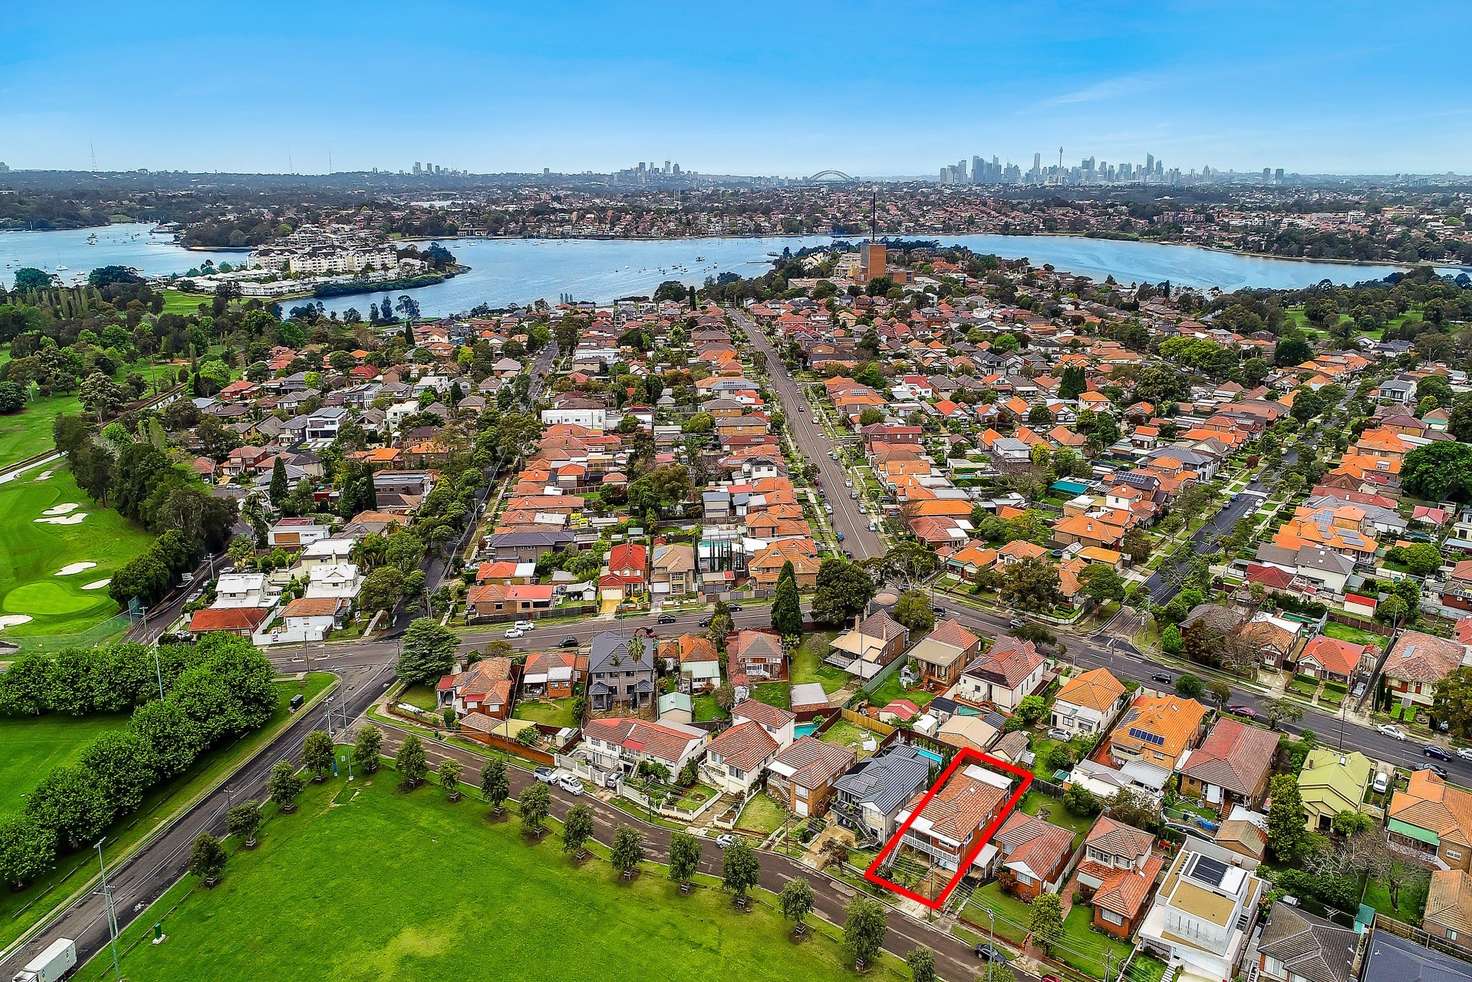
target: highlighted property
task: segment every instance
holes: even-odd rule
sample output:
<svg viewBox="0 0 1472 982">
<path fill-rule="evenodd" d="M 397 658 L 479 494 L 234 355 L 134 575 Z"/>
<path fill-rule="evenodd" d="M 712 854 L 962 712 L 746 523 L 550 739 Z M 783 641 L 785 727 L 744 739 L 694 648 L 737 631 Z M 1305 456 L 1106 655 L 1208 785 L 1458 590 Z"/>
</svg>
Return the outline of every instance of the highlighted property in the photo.
<svg viewBox="0 0 1472 982">
<path fill-rule="evenodd" d="M 972 868 L 978 856 L 1022 798 L 1033 781 L 1032 772 L 985 753 L 968 748 L 960 750 L 934 784 L 914 802 L 900 812 L 901 823 L 864 873 L 866 880 L 933 909 L 939 909 Z M 940 886 L 932 897 L 880 874 L 880 869 L 897 861 L 903 850 L 915 854 L 929 869 L 921 878 Z"/>
</svg>

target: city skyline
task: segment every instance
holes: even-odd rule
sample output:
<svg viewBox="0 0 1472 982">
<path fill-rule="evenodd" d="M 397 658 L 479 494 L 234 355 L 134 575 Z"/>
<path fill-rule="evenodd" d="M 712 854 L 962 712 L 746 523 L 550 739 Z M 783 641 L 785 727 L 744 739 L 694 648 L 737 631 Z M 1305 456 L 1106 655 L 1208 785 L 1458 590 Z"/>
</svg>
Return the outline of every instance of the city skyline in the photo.
<svg viewBox="0 0 1472 982">
<path fill-rule="evenodd" d="M 387 43 L 375 5 L 299 7 L 268 0 L 248 23 L 227 16 L 181 20 L 155 0 L 101 37 L 75 31 L 35 7 L 11 12 L 0 57 L 0 130 L 23 135 L 0 156 L 16 169 L 141 169 L 281 173 L 402 169 L 417 160 L 446 161 L 471 173 L 611 173 L 657 153 L 699 173 L 798 177 L 831 167 L 862 177 L 935 175 L 937 164 L 972 146 L 1023 164 L 1039 148 L 1046 159 L 1061 144 L 1102 160 L 1140 160 L 1147 149 L 1166 159 L 1249 173 L 1267 165 L 1305 174 L 1436 174 L 1460 170 L 1472 156 L 1472 113 L 1457 95 L 1461 54 L 1452 31 L 1399 36 L 1368 6 L 1307 2 L 1285 11 L 1269 4 L 1188 4 L 1101 14 L 1070 4 L 938 4 L 902 12 L 882 7 L 758 9 L 707 41 L 712 24 L 702 11 L 643 7 L 615 10 L 572 2 L 554 12 L 421 8 L 419 33 Z M 324 47 L 368 58 L 366 71 L 345 72 Z M 1448 3 L 1412 3 L 1430 18 L 1458 9 Z M 1402 66 L 1414 63 L 1418 77 L 1408 91 Z M 371 85 L 375 71 L 392 74 L 392 84 Z M 886 30 L 905 44 L 874 44 Z M 800 58 L 773 36 L 800 43 Z"/>
</svg>

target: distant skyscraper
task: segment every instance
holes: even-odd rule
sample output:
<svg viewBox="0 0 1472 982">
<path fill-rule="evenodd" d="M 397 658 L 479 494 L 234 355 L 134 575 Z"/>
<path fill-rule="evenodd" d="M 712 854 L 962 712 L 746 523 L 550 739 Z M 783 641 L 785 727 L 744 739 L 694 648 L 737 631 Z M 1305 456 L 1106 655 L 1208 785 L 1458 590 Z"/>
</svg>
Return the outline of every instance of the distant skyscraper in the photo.
<svg viewBox="0 0 1472 982">
<path fill-rule="evenodd" d="M 1041 156 L 1039 152 L 1035 152 L 1032 172 L 1032 176 L 1034 180 L 1040 179 L 1042 171 Z"/>
<path fill-rule="evenodd" d="M 413 165 L 413 171 L 412 171 L 414 175 L 420 175 L 422 171 L 421 162 L 415 161 Z"/>
<path fill-rule="evenodd" d="M 1153 153 L 1147 153 L 1145 168 L 1147 174 L 1154 174 L 1155 164 Z"/>
<path fill-rule="evenodd" d="M 1274 173 L 1276 182 L 1282 183 L 1284 176 L 1284 169 L 1279 166 Z"/>
<path fill-rule="evenodd" d="M 972 183 L 982 183 L 986 176 L 986 166 L 982 157 L 978 155 L 973 155 L 971 169 L 971 179 Z"/>
</svg>

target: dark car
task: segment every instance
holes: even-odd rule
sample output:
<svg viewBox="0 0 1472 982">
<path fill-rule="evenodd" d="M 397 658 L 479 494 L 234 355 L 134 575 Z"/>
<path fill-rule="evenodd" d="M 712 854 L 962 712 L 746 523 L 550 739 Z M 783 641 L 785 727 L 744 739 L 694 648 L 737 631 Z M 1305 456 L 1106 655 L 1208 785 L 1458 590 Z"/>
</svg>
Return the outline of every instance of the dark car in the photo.
<svg viewBox="0 0 1472 982">
<path fill-rule="evenodd" d="M 1252 707 L 1243 705 L 1245 706 L 1228 706 L 1228 712 L 1242 717 L 1253 722 L 1266 722 L 1266 716 Z"/>
<path fill-rule="evenodd" d="M 985 962 L 991 962 L 995 961 L 1005 964 L 1008 960 L 1004 952 L 987 943 L 982 943 L 975 946 L 975 954 L 977 958 Z"/>
<path fill-rule="evenodd" d="M 698 622 L 698 626 L 703 628 L 709 626 L 711 622 L 711 617 L 707 617 L 702 619 Z"/>
<path fill-rule="evenodd" d="M 1448 761 L 1455 759 L 1452 753 L 1438 745 L 1433 744 L 1429 744 L 1422 747 L 1423 756 Z"/>
<path fill-rule="evenodd" d="M 1449 776 L 1446 769 L 1436 764 L 1427 764 L 1424 769 L 1431 771 L 1444 780 L 1448 780 Z"/>
<path fill-rule="evenodd" d="M 1153 673 L 1150 680 L 1159 683 L 1170 685 L 1173 681 L 1173 677 L 1167 673 Z"/>
<path fill-rule="evenodd" d="M 728 611 L 733 613 L 742 611 L 742 605 L 738 603 L 732 603 L 727 606 Z"/>
<path fill-rule="evenodd" d="M 580 642 L 576 637 L 567 637 L 562 640 L 561 647 L 566 648 L 575 648 L 579 646 Z"/>
<path fill-rule="evenodd" d="M 673 624 L 677 622 L 677 618 L 673 615 L 667 614 L 662 614 L 657 619 L 657 624 Z"/>
</svg>

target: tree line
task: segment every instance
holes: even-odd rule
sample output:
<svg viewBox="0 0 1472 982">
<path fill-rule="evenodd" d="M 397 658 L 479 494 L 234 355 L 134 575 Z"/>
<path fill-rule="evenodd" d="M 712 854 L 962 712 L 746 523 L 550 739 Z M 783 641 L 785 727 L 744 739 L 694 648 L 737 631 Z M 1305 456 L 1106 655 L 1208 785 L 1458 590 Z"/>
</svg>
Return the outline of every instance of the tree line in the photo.
<svg viewBox="0 0 1472 982">
<path fill-rule="evenodd" d="M 185 772 L 210 748 L 261 727 L 274 712 L 277 700 L 270 663 L 246 639 L 216 634 L 190 646 L 164 646 L 159 649 L 159 672 L 164 670 L 165 696 L 138 703 L 125 727 L 101 735 L 83 750 L 76 763 L 54 768 L 28 795 L 22 812 L 0 820 L 0 880 L 18 889 L 51 873 L 61 855 L 92 846 L 113 822 L 137 810 L 147 792 Z M 0 711 L 16 716 L 61 711 L 83 715 L 145 698 L 148 652 L 135 644 L 23 657 L 0 679 Z"/>
</svg>

